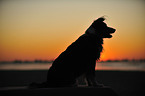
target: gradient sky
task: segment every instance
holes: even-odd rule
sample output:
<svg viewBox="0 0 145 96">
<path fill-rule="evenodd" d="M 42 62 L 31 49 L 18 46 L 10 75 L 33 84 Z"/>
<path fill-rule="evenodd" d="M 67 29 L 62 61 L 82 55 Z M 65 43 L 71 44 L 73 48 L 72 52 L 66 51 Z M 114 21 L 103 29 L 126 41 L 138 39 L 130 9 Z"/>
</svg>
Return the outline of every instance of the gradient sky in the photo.
<svg viewBox="0 0 145 96">
<path fill-rule="evenodd" d="M 0 61 L 24 60 L 33 60 L 38 59 L 47 60 L 56 58 L 60 53 L 64 51 L 67 47 L 69 45 L 76 40 L 79 36 L 83 34 L 93 21 L 97 18 L 105 15 L 107 19 L 105 22 L 110 26 L 116 28 L 117 30 L 112 39 L 105 39 L 104 44 L 104 50 L 102 54 L 101 60 L 114 59 L 145 59 L 145 0 L 0 0 Z"/>
</svg>

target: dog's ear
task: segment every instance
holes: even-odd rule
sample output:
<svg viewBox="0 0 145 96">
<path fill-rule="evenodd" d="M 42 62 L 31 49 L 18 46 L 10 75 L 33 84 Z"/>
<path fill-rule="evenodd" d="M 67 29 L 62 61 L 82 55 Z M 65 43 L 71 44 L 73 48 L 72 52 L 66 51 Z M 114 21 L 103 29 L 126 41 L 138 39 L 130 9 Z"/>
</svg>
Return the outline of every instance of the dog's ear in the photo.
<svg viewBox="0 0 145 96">
<path fill-rule="evenodd" d="M 106 19 L 103 17 L 98 18 L 96 21 L 98 22 L 102 22 Z"/>
<path fill-rule="evenodd" d="M 99 26 L 101 25 L 99 24 L 102 24 L 105 19 L 104 17 L 101 17 L 99 18 L 92 23 L 92 26 L 95 28 Z"/>
</svg>

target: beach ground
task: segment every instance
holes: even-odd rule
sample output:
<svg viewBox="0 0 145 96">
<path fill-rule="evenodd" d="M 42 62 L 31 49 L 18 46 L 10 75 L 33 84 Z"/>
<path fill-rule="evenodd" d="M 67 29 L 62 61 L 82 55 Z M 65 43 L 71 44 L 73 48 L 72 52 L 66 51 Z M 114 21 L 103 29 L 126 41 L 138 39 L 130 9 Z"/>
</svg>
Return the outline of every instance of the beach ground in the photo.
<svg viewBox="0 0 145 96">
<path fill-rule="evenodd" d="M 96 71 L 96 74 L 98 82 L 110 87 L 120 96 L 145 96 L 145 87 L 144 89 L 145 84 L 145 80 L 144 75 L 145 77 L 145 71 Z M 9 87 L 24 86 L 28 86 L 29 84 L 33 82 L 37 82 L 40 83 L 45 81 L 46 79 L 47 74 L 47 70 L 26 70 L 22 71 L 10 70 L 9 70 L 0 71 L 0 89 L 3 89 L 5 87 Z"/>
</svg>

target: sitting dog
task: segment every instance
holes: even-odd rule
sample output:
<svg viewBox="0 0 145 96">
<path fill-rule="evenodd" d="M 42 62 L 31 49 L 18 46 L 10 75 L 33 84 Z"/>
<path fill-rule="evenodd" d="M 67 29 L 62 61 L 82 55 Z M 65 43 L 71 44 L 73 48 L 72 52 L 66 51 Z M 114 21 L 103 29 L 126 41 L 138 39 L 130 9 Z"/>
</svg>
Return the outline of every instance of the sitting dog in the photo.
<svg viewBox="0 0 145 96">
<path fill-rule="evenodd" d="M 102 22 L 106 19 L 102 17 L 94 21 L 91 25 L 82 36 L 81 36 L 74 42 L 63 52 L 57 57 L 48 71 L 47 77 L 47 81 L 46 82 L 42 84 L 38 84 L 37 87 L 67 87 L 76 86 L 77 84 L 76 82 L 78 77 L 82 76 L 82 75 L 86 77 L 87 85 L 90 86 L 101 86 L 97 83 L 95 75 L 95 70 L 96 60 L 99 60 L 103 47 L 102 46 L 103 42 L 103 38 L 111 38 L 112 36 L 111 34 L 115 32 L 115 29 L 112 28 L 107 26 L 106 23 Z"/>
</svg>

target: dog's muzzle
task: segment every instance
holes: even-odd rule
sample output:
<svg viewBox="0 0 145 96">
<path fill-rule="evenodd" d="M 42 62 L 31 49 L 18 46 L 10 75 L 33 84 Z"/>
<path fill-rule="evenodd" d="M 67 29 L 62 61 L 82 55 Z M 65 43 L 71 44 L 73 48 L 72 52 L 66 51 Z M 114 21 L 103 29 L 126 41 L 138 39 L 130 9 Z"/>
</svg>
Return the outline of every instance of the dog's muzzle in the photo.
<svg viewBox="0 0 145 96">
<path fill-rule="evenodd" d="M 107 28 L 105 33 L 103 33 L 102 37 L 105 38 L 112 38 L 112 35 L 111 34 L 115 33 L 116 29 L 108 27 L 109 28 Z"/>
<path fill-rule="evenodd" d="M 113 33 L 115 33 L 116 29 L 112 28 L 109 28 L 108 31 L 110 34 Z"/>
</svg>

